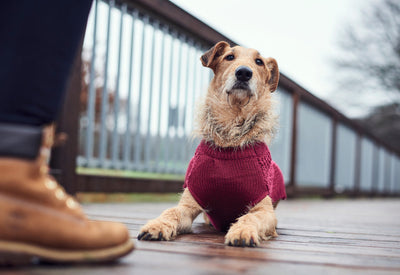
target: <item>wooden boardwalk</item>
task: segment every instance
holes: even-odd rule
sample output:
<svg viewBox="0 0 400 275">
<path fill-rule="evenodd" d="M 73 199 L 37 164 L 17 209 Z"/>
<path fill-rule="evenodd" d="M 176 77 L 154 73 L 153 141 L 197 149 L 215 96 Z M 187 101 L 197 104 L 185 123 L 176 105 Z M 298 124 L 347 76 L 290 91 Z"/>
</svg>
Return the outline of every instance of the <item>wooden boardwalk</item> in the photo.
<svg viewBox="0 0 400 275">
<path fill-rule="evenodd" d="M 196 220 L 193 229 L 193 234 L 181 235 L 173 242 L 154 242 L 136 241 L 136 250 L 117 264 L 98 266 L 43 266 L 7 269 L 0 270 L 0 274 L 58 274 L 204 274 L 370 274 L 400 274 L 400 199 L 366 199 L 338 200 L 291 200 L 280 202 L 277 211 L 279 237 L 262 243 L 259 248 L 239 248 L 224 246 L 223 235 L 202 223 L 202 217 Z M 90 218 L 105 220 L 115 220 L 124 222 L 128 227 L 135 240 L 140 227 L 149 219 L 155 217 L 172 204 L 139 204 L 91 204 L 84 207 Z"/>
</svg>

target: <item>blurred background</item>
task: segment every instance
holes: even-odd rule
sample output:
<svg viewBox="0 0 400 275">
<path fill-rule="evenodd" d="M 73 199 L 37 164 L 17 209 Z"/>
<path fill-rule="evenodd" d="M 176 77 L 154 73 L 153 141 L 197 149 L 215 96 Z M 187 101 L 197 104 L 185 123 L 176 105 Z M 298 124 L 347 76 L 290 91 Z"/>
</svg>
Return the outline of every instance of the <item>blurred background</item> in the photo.
<svg viewBox="0 0 400 275">
<path fill-rule="evenodd" d="M 199 141 L 190 137 L 194 126 L 195 107 L 207 90 L 208 83 L 213 76 L 210 70 L 201 66 L 199 59 L 202 53 L 221 40 L 259 50 L 263 56 L 277 59 L 281 73 L 281 80 L 277 92 L 272 95 L 278 102 L 276 110 L 280 117 L 280 126 L 275 139 L 270 145 L 272 156 L 283 171 L 289 196 L 308 195 L 400 195 L 400 2 L 393 0 L 340 0 L 336 1 L 296 0 L 271 1 L 253 0 L 244 1 L 130 0 L 106 1 L 96 0 L 93 4 L 74 77 L 61 121 L 61 128 L 76 135 L 76 144 L 70 142 L 64 150 L 69 157 L 53 161 L 54 169 L 70 192 L 180 192 L 187 165 Z M 75 118 L 80 126 L 74 129 L 69 122 Z"/>
</svg>

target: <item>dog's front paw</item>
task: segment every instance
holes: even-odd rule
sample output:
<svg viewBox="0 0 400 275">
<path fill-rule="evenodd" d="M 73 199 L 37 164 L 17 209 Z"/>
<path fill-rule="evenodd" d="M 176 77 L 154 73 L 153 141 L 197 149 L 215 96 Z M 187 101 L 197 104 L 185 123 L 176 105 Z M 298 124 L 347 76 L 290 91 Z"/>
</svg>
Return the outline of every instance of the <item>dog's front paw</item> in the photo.
<svg viewBox="0 0 400 275">
<path fill-rule="evenodd" d="M 258 246 L 260 242 L 260 238 L 257 231 L 256 227 L 250 225 L 238 224 L 237 223 L 232 225 L 225 237 L 225 244 L 231 246 L 254 247 Z"/>
<path fill-rule="evenodd" d="M 149 221 L 146 225 L 142 227 L 138 236 L 138 240 L 157 241 L 167 241 L 171 240 L 175 238 L 177 234 L 177 226 L 170 222 L 159 218 L 154 220 Z"/>
</svg>

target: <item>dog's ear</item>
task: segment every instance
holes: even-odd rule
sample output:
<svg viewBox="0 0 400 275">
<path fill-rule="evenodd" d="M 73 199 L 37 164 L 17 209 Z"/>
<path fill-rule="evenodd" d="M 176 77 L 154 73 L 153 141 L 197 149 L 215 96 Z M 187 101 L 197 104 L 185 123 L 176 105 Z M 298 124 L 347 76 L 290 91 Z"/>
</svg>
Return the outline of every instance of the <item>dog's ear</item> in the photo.
<svg viewBox="0 0 400 275">
<path fill-rule="evenodd" d="M 224 41 L 221 41 L 216 44 L 210 49 L 201 56 L 201 61 L 203 65 L 203 66 L 211 68 L 213 70 L 215 70 L 216 64 L 216 59 L 223 54 L 226 48 L 231 46 L 226 42 Z"/>
<path fill-rule="evenodd" d="M 265 61 L 266 65 L 270 72 L 270 79 L 269 77 L 267 84 L 268 82 L 270 92 L 274 92 L 277 88 L 279 80 L 279 72 L 278 65 L 275 59 L 273 58 L 267 58 Z"/>
</svg>

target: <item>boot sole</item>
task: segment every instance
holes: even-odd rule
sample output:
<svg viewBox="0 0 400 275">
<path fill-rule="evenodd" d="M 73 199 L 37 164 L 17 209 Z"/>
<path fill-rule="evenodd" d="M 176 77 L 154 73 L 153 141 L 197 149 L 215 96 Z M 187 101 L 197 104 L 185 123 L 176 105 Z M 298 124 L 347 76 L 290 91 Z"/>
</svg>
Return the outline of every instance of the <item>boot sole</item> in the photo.
<svg viewBox="0 0 400 275">
<path fill-rule="evenodd" d="M 0 240 L 0 265 L 12 266 L 19 265 L 28 265 L 43 262 L 47 263 L 70 264 L 80 264 L 103 263 L 111 262 L 130 253 L 134 248 L 134 243 L 131 239 L 120 245 L 109 248 L 90 250 L 63 250 L 43 247 L 29 244 L 14 242 Z"/>
</svg>

